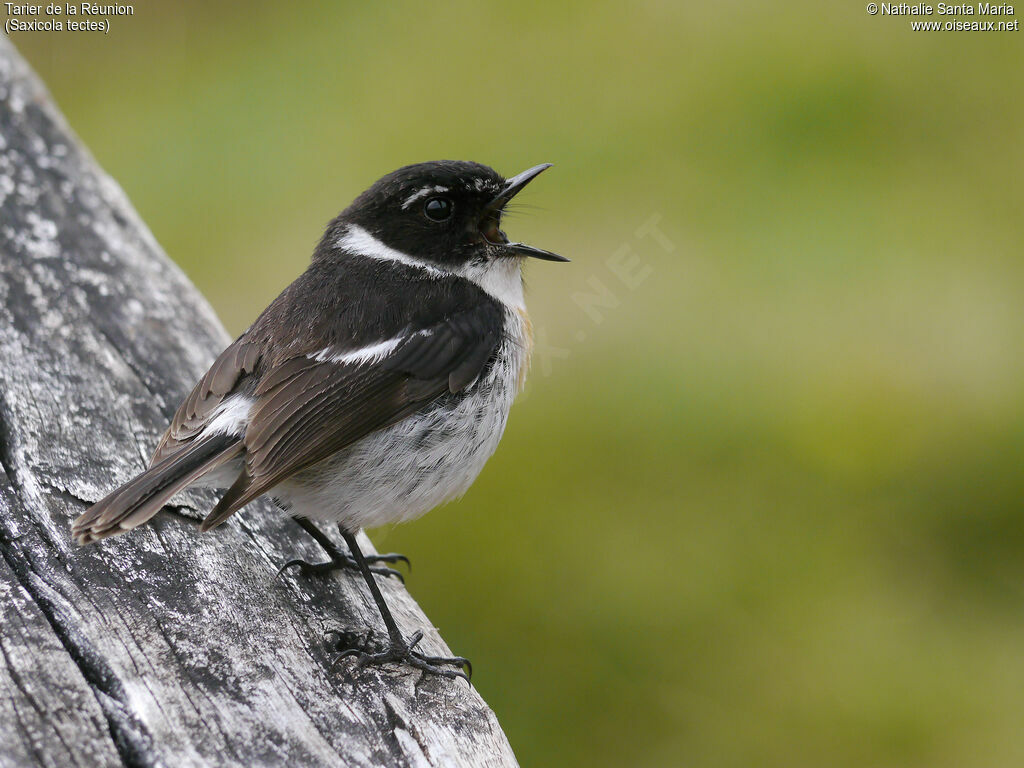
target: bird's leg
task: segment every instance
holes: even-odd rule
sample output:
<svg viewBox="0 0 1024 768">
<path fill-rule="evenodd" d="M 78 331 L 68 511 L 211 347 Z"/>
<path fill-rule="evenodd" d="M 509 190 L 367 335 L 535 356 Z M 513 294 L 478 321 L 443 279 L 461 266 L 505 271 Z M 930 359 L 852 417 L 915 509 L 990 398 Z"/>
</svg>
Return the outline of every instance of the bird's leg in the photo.
<svg viewBox="0 0 1024 768">
<path fill-rule="evenodd" d="M 352 648 L 343 652 L 335 659 L 334 663 L 351 656 L 357 657 L 357 667 L 393 662 L 404 663 L 422 671 L 450 678 L 459 677 L 469 682 L 473 667 L 467 659 L 460 657 L 441 657 L 427 656 L 417 651 L 415 647 L 423 637 L 423 631 L 416 631 L 408 640 L 404 639 L 382 595 L 373 575 L 373 570 L 359 548 L 355 536 L 342 530 L 342 535 L 351 552 L 354 559 L 368 586 L 387 629 L 391 646 L 385 651 L 378 653 L 371 653 L 359 648 Z M 458 669 L 445 669 L 438 665 L 453 665 Z"/>
<path fill-rule="evenodd" d="M 295 522 L 313 538 L 329 556 L 329 561 L 321 563 L 313 563 L 300 559 L 294 559 L 287 562 L 279 569 L 278 576 L 290 567 L 295 566 L 305 575 L 320 574 L 342 569 L 360 570 L 356 560 L 351 556 L 341 552 L 331 539 L 327 536 L 310 520 L 300 517 L 294 517 Z M 409 560 L 403 555 L 390 553 L 366 558 L 369 563 L 391 563 L 404 562 L 409 566 Z M 398 570 L 385 566 L 370 566 L 371 571 L 383 575 L 397 577 L 404 583 L 404 577 Z"/>
</svg>

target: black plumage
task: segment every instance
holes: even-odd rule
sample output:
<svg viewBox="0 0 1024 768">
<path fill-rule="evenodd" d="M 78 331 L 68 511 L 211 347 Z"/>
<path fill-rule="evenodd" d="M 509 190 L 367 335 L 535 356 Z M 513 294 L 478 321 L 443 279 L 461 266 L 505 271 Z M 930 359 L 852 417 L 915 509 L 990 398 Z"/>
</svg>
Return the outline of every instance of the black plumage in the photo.
<svg viewBox="0 0 1024 768">
<path fill-rule="evenodd" d="M 128 484 L 134 493 L 112 492 L 75 521 L 72 532 L 81 543 L 116 534 L 149 518 L 176 492 L 198 477 L 225 464 L 219 454 L 206 456 L 194 448 L 223 406 L 235 395 L 256 400 L 246 429 L 229 441 L 234 457 L 245 457 L 238 476 L 202 525 L 209 529 L 280 481 L 381 428 L 405 418 L 444 393 L 458 393 L 478 377 L 498 347 L 505 315 L 500 302 L 472 281 L 450 270 L 520 254 L 505 252 L 508 241 L 498 229 L 500 242 L 489 242 L 486 233 L 495 231 L 488 202 L 501 196 L 507 183 L 493 170 L 477 163 L 442 161 L 403 168 L 381 179 L 329 224 L 306 271 L 279 295 L 249 328 L 221 354 L 178 409 L 154 454 L 148 471 Z M 342 236 L 355 224 L 400 253 L 412 252 L 424 266 L 370 258 L 338 246 Z M 461 214 L 439 224 L 401 206 L 423 189 L 443 189 Z M 340 355 L 399 337 L 405 339 L 374 365 L 345 365 L 313 359 L 325 349 Z"/>
<path fill-rule="evenodd" d="M 283 479 L 323 459 L 373 431 L 395 423 L 446 392 L 456 395 L 483 372 L 501 337 L 503 311 L 498 302 L 470 281 L 454 277 L 420 281 L 414 302 L 402 300 L 402 290 L 418 277 L 412 267 L 374 271 L 376 264 L 361 257 L 338 252 L 330 260 L 318 259 L 262 313 L 255 323 L 220 355 L 176 412 L 151 461 L 150 470 L 128 484 L 149 499 L 159 496 L 161 505 L 145 505 L 150 518 L 172 494 L 166 476 L 176 468 L 183 472 L 211 470 L 225 462 L 211 453 L 206 464 L 196 464 L 194 447 L 218 409 L 232 396 L 253 397 L 254 402 L 245 433 L 228 440 L 246 460 L 238 478 L 203 522 L 203 531 L 213 527 Z M 124 521 L 140 522 L 133 496 L 117 491 L 96 504 L 75 523 L 75 534 L 90 540 L 121 532 Z M 313 357 L 325 349 L 339 355 L 398 337 L 405 339 L 391 353 L 374 364 L 340 364 Z M 372 285 L 371 293 L 354 289 Z M 306 322 L 292 322 L 303 315 Z"/>
<path fill-rule="evenodd" d="M 382 653 L 359 652 L 362 663 L 404 662 L 430 673 L 462 677 L 466 659 L 425 656 L 414 648 L 422 635 L 403 638 L 372 576 L 376 571 L 362 555 L 354 536 L 360 526 L 410 518 L 466 491 L 495 449 L 528 365 L 531 331 L 522 296 L 521 261 L 526 256 L 559 261 L 561 256 L 508 240 L 499 227 L 504 204 L 547 166 L 538 166 L 506 181 L 490 168 L 474 163 L 446 161 L 409 166 L 383 177 L 329 224 L 308 268 L 219 356 L 177 410 L 146 471 L 96 503 L 73 523 L 72 534 L 82 544 L 122 532 L 150 520 L 174 494 L 195 483 L 227 489 L 200 527 L 205 531 L 218 525 L 255 498 L 269 492 L 314 535 L 332 559 L 318 568 L 359 567 L 389 629 L 390 647 Z M 335 520 L 352 554 L 344 555 L 304 517 Z"/>
</svg>

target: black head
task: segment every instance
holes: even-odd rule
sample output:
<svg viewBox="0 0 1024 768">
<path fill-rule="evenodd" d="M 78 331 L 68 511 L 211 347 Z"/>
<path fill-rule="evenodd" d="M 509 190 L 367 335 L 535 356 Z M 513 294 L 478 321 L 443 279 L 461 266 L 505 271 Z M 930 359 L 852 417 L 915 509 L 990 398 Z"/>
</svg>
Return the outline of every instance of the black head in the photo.
<svg viewBox="0 0 1024 768">
<path fill-rule="evenodd" d="M 486 165 L 465 161 L 435 161 L 406 166 L 386 175 L 358 197 L 331 225 L 337 234 L 343 234 L 340 230 L 356 225 L 390 248 L 412 257 L 448 267 L 501 258 L 530 256 L 555 261 L 569 261 L 563 257 L 519 243 L 511 243 L 501 229 L 501 219 L 505 204 L 537 175 L 551 165 L 544 163 L 507 180 Z"/>
</svg>

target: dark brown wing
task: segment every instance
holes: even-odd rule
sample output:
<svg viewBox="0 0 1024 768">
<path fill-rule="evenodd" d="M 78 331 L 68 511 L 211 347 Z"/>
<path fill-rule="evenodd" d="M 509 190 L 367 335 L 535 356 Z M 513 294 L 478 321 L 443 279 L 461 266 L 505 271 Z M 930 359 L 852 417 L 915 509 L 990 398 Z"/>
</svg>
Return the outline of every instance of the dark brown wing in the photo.
<svg viewBox="0 0 1024 768">
<path fill-rule="evenodd" d="M 177 410 L 167 431 L 163 435 L 150 463 L 151 467 L 179 451 L 208 425 L 216 410 L 231 393 L 235 392 L 241 379 L 255 370 L 261 356 L 261 345 L 242 336 L 225 349 Z"/>
<path fill-rule="evenodd" d="M 222 434 L 206 439 L 199 439 L 183 444 L 182 448 L 107 495 L 75 520 L 71 532 L 79 544 L 84 544 L 134 528 L 152 518 L 174 494 L 183 489 L 200 477 L 241 456 L 244 449 L 238 437 Z"/>
<path fill-rule="evenodd" d="M 477 378 L 499 344 L 503 322 L 502 310 L 493 302 L 486 302 L 426 328 L 406 330 L 391 351 L 383 358 L 356 364 L 298 356 L 280 363 L 262 377 L 254 393 L 255 401 L 244 438 L 246 461 L 244 471 L 203 523 L 203 531 L 212 527 L 289 476 L 316 463 L 373 432 L 402 420 L 441 394 L 459 392 Z"/>
<path fill-rule="evenodd" d="M 73 523 L 72 532 L 78 542 L 82 544 L 119 533 L 141 524 L 153 517 L 173 495 L 206 474 L 241 457 L 244 451 L 240 434 L 204 434 L 204 429 L 216 415 L 218 407 L 241 387 L 250 389 L 255 383 L 244 379 L 254 371 L 260 356 L 260 346 L 242 337 L 227 348 L 217 359 L 178 409 L 168 430 L 164 433 L 147 470 L 115 490 L 95 504 Z"/>
</svg>

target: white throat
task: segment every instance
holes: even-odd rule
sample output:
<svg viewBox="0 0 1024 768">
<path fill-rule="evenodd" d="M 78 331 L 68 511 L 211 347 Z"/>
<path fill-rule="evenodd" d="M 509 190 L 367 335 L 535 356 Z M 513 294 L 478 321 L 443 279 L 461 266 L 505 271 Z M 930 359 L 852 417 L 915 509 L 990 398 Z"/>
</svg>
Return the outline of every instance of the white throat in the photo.
<svg viewBox="0 0 1024 768">
<path fill-rule="evenodd" d="M 457 273 L 475 283 L 490 295 L 509 307 L 518 310 L 525 310 L 525 305 L 521 265 L 522 258 L 501 258 L 463 267 Z"/>
</svg>

